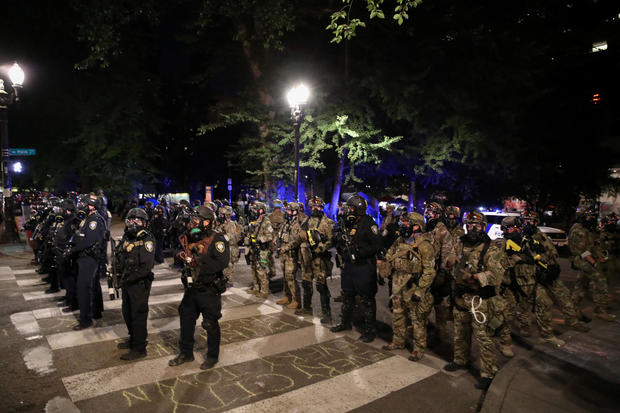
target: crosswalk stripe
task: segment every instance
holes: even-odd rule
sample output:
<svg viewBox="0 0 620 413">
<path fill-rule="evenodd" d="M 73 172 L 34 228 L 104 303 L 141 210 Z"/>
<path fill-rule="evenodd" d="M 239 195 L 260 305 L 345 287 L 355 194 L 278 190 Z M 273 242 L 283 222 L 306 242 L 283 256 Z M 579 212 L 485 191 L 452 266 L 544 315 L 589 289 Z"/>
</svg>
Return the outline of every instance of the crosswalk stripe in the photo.
<svg viewBox="0 0 620 413">
<path fill-rule="evenodd" d="M 168 362 L 172 357 L 162 357 L 136 362 L 129 366 L 125 365 L 98 370 L 63 378 L 62 380 L 72 401 L 76 402 L 113 392 L 163 380 L 200 372 L 200 360 L 175 367 L 169 367 Z M 321 326 L 314 325 L 295 330 L 222 346 L 217 367 L 223 367 L 292 350 L 298 348 L 300 343 L 307 345 L 320 343 L 340 337 Z"/>
<path fill-rule="evenodd" d="M 28 278 L 26 279 L 17 279 L 17 285 L 21 287 L 27 287 L 39 285 L 45 285 L 48 283 L 44 283 L 41 279 L 42 278 Z"/>
<path fill-rule="evenodd" d="M 46 336 L 48 343 L 53 350 L 104 341 L 118 339 L 127 336 L 127 330 L 125 324 L 115 324 L 117 325 L 95 328 L 90 328 L 79 331 L 73 331 L 53 334 Z M 270 305 L 262 304 L 253 304 L 251 305 L 241 306 L 223 309 L 221 321 L 231 320 L 259 315 L 270 314 L 282 311 L 282 309 Z M 180 328 L 179 317 L 167 317 L 147 321 L 147 329 L 149 333 L 156 333 Z"/>
<path fill-rule="evenodd" d="M 384 396 L 429 377 L 439 371 L 435 369 L 418 363 L 412 363 L 399 356 L 394 356 L 329 379 L 325 380 L 270 398 L 236 408 L 228 411 L 230 413 L 256 413 L 260 412 L 271 413 L 278 410 L 283 406 L 287 406 L 296 412 L 343 412 L 355 409 Z M 310 400 L 312 403 L 303 403 Z"/>
<path fill-rule="evenodd" d="M 10 266 L 0 266 L 0 275 L 11 274 L 13 274 L 13 271 Z"/>
<path fill-rule="evenodd" d="M 66 295 L 64 291 L 55 292 L 57 293 L 46 294 L 45 291 L 35 291 L 33 292 L 27 292 L 23 293 L 23 296 L 26 301 L 38 300 L 41 299 L 59 297 Z"/>
<path fill-rule="evenodd" d="M 25 269 L 21 270 L 13 270 L 13 274 L 15 275 L 30 274 L 34 274 L 36 273 L 36 269 Z"/>
<path fill-rule="evenodd" d="M 40 330 L 38 323 L 31 311 L 27 311 L 23 312 L 15 313 L 10 315 L 10 319 L 15 327 L 21 334 L 26 335 L 37 334 Z"/>
<path fill-rule="evenodd" d="M 4 281 L 15 280 L 15 276 L 11 273 L 0 273 L 0 281 Z"/>
</svg>

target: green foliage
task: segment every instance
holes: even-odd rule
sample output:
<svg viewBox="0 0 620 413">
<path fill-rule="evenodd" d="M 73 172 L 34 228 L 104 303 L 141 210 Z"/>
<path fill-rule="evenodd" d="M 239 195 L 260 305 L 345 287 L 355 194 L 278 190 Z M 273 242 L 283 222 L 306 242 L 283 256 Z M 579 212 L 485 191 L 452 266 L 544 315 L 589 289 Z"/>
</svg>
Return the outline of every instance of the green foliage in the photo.
<svg viewBox="0 0 620 413">
<path fill-rule="evenodd" d="M 331 23 L 325 28 L 333 33 L 332 43 L 340 43 L 343 39 L 350 40 L 356 35 L 356 31 L 358 27 L 366 27 L 366 23 L 362 20 L 358 18 L 352 18 L 352 8 L 355 0 L 342 0 L 344 6 L 338 11 L 331 14 Z M 409 19 L 409 10 L 421 4 L 423 0 L 395 0 L 396 4 L 392 18 L 401 26 L 405 20 Z M 384 19 L 385 15 L 382 8 L 384 0 L 366 0 L 366 7 L 370 19 L 378 18 L 379 19 Z"/>
</svg>

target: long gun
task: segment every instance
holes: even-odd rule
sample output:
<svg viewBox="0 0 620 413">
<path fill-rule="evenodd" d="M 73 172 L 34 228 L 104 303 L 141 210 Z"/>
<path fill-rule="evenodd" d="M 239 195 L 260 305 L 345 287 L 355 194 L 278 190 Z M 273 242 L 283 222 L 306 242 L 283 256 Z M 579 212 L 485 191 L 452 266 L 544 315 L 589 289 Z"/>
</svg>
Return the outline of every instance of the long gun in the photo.
<svg viewBox="0 0 620 413">
<path fill-rule="evenodd" d="M 191 253 L 189 248 L 189 244 L 186 236 L 180 236 L 178 239 L 182 250 L 181 254 L 182 254 L 183 267 L 181 275 L 181 279 L 183 284 L 186 288 L 193 285 L 193 261 L 187 260 L 191 257 Z"/>
<path fill-rule="evenodd" d="M 342 258 L 345 262 L 355 262 L 356 258 L 352 250 L 351 251 L 352 241 L 349 232 L 347 231 L 345 223 L 342 217 L 338 219 L 338 229 L 336 237 L 335 235 L 336 247 Z M 338 267 L 342 267 L 343 263 L 339 263 Z"/>
<path fill-rule="evenodd" d="M 117 245 L 114 239 L 110 236 L 111 254 L 111 262 L 109 268 L 111 269 L 107 271 L 107 281 L 110 301 L 115 299 L 119 297 L 119 284 L 118 279 L 119 263 L 117 251 Z"/>
</svg>

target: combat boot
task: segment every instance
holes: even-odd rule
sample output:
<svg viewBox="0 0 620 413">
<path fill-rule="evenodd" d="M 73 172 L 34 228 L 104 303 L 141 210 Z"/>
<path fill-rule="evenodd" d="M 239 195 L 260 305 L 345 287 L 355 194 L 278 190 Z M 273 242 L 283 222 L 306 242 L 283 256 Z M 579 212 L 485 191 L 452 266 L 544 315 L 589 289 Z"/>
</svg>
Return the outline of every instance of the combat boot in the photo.
<svg viewBox="0 0 620 413">
<path fill-rule="evenodd" d="M 423 357 L 424 355 L 425 354 L 417 351 L 413 351 L 409 357 L 408 358 L 409 361 L 415 362 L 420 361 Z"/>
<path fill-rule="evenodd" d="M 299 303 L 297 301 L 293 300 L 287 306 L 286 304 L 286 308 L 291 309 L 298 309 L 299 305 Z"/>
<path fill-rule="evenodd" d="M 331 296 L 330 295 L 329 290 L 325 284 L 317 284 L 317 290 L 319 290 L 322 313 L 322 316 L 320 320 L 321 324 L 331 324 L 332 320 L 331 313 L 330 300 Z"/>
<path fill-rule="evenodd" d="M 201 364 L 200 369 L 203 370 L 207 370 L 213 367 L 218 361 L 218 359 L 216 358 L 210 357 L 206 357 L 204 362 Z"/>
<path fill-rule="evenodd" d="M 330 331 L 334 333 L 352 329 L 351 320 L 351 316 L 355 302 L 355 297 L 353 296 L 347 295 L 343 297 L 343 303 L 341 309 L 341 323 L 331 328 Z"/>
<path fill-rule="evenodd" d="M 493 379 L 492 378 L 482 377 L 481 377 L 479 381 L 475 386 L 477 389 L 484 390 L 488 390 L 491 384 Z"/>
<path fill-rule="evenodd" d="M 267 299 L 268 297 L 268 293 L 266 292 L 260 292 L 256 294 L 255 294 L 258 298 Z"/>
<path fill-rule="evenodd" d="M 557 347 L 561 347 L 565 345 L 565 341 L 560 339 L 555 336 L 551 336 L 549 337 L 540 337 L 539 340 L 542 343 L 549 343 Z"/>
<path fill-rule="evenodd" d="M 596 308 L 594 311 L 596 317 L 604 321 L 611 322 L 615 321 L 616 318 L 615 315 L 610 314 L 606 312 L 607 311 L 601 308 Z"/>
<path fill-rule="evenodd" d="M 304 280 L 302 281 L 303 291 L 303 302 L 302 307 L 295 311 L 295 315 L 312 315 L 312 292 L 313 294 L 312 286 L 312 282 Z"/>
<path fill-rule="evenodd" d="M 276 301 L 276 304 L 281 305 L 285 305 L 289 304 L 290 301 L 288 297 L 285 296 L 280 299 Z"/>
<path fill-rule="evenodd" d="M 360 302 L 360 306 L 362 310 L 364 323 L 363 328 L 363 334 L 357 339 L 365 343 L 369 343 L 373 341 L 376 337 L 375 328 L 375 318 L 376 304 L 374 298 L 368 298 L 364 297 Z"/>
<path fill-rule="evenodd" d="M 462 365 L 454 362 L 450 362 L 443 367 L 443 369 L 449 372 L 454 372 L 460 370 L 466 370 L 469 368 L 469 364 Z"/>
<path fill-rule="evenodd" d="M 510 358 L 514 357 L 514 353 L 512 349 L 511 345 L 501 345 L 500 347 L 500 351 L 503 356 Z"/>
<path fill-rule="evenodd" d="M 194 357 L 193 354 L 186 354 L 182 352 L 175 357 L 175 358 L 170 360 L 168 364 L 170 365 L 168 366 L 177 366 L 182 364 L 188 362 L 194 361 Z"/>
<path fill-rule="evenodd" d="M 247 294 L 253 295 L 257 295 L 259 292 L 259 291 L 253 288 L 248 290 L 247 289 Z"/>
<path fill-rule="evenodd" d="M 391 351 L 399 349 L 404 349 L 406 345 L 402 344 L 397 344 L 393 342 L 390 343 L 382 346 L 382 349 L 387 351 Z"/>
<path fill-rule="evenodd" d="M 578 320 L 584 322 L 584 323 L 588 323 L 592 321 L 590 317 L 586 316 L 581 310 L 578 310 L 577 315 Z"/>
</svg>

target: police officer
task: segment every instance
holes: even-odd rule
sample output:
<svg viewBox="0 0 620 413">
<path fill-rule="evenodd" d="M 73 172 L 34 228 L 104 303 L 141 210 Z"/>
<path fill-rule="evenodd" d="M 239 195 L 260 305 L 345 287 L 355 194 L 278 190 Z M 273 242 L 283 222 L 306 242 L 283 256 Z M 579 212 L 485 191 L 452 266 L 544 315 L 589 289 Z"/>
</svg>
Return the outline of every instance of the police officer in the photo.
<svg viewBox="0 0 620 413">
<path fill-rule="evenodd" d="M 464 220 L 467 231 L 457 242 L 456 249 L 458 260 L 454 275 L 455 287 L 453 291 L 454 313 L 454 360 L 443 368 L 447 371 L 454 371 L 468 368 L 471 347 L 472 333 L 477 341 L 480 353 L 480 380 L 476 387 L 480 389 L 488 389 L 494 376 L 498 370 L 495 344 L 492 338 L 496 330 L 503 324 L 504 302 L 498 292 L 504 273 L 504 268 L 502 264 L 504 251 L 497 244 L 492 243 L 485 231 L 487 223 L 486 217 L 479 212 L 474 211 L 465 215 Z"/>
<path fill-rule="evenodd" d="M 280 228 L 277 238 L 278 248 L 285 283 L 284 288 L 284 296 L 276 302 L 276 304 L 285 305 L 290 309 L 297 309 L 301 301 L 299 289 L 295 278 L 299 267 L 299 248 L 301 241 L 300 232 L 302 231 L 299 217 L 300 211 L 300 205 L 296 202 L 289 202 L 286 207 L 285 222 Z M 304 220 L 307 219 L 304 214 Z"/>
<path fill-rule="evenodd" d="M 382 347 L 386 350 L 405 349 L 406 319 L 409 314 L 413 328 L 413 351 L 408 360 L 419 361 L 423 356 L 426 348 L 427 338 L 427 319 L 433 305 L 433 298 L 430 291 L 435 275 L 435 254 L 431 237 L 424 234 L 425 224 L 423 216 L 418 213 L 413 212 L 402 215 L 400 219 L 399 236 L 392 246 L 388 249 L 384 260 L 378 260 L 380 275 L 385 278 L 393 274 L 392 280 L 393 286 L 392 300 L 393 304 L 393 341 L 389 344 Z"/>
<path fill-rule="evenodd" d="M 120 285 L 122 289 L 122 313 L 130 337 L 116 346 L 120 349 L 129 349 L 130 351 L 119 358 L 123 360 L 135 360 L 146 356 L 147 332 L 148 301 L 153 277 L 152 269 L 154 262 L 155 239 L 152 234 L 146 229 L 148 217 L 145 211 L 139 208 L 134 208 L 129 211 L 125 221 L 126 226 L 124 235 L 118 246 L 117 257 L 120 269 Z"/>
<path fill-rule="evenodd" d="M 160 264 L 164 262 L 163 251 L 164 238 L 167 230 L 168 224 L 165 214 L 164 209 L 160 204 L 153 210 L 152 218 L 148 222 L 148 228 L 155 239 L 155 254 L 154 252 L 155 263 Z"/>
<path fill-rule="evenodd" d="M 347 200 L 345 208 L 346 217 L 344 224 L 336 237 L 337 249 L 342 258 L 343 263 L 341 281 L 341 287 L 343 294 L 343 302 L 341 312 L 341 323 L 331 328 L 332 333 L 351 329 L 351 318 L 356 295 L 361 297 L 360 306 L 363 313 L 363 332 L 359 339 L 364 342 L 372 342 L 376 336 L 375 329 L 377 281 L 376 255 L 381 247 L 382 242 L 378 227 L 372 218 L 366 214 L 367 203 L 360 195 L 353 195 Z"/>
<path fill-rule="evenodd" d="M 96 278 L 101 252 L 101 245 L 104 241 L 105 231 L 105 223 L 96 209 L 98 200 L 92 198 L 88 195 L 82 195 L 79 200 L 77 207 L 85 216 L 79 226 L 79 230 L 73 239 L 73 246 L 69 249 L 69 254 L 76 257 L 78 268 L 78 274 L 76 284 L 76 290 L 80 312 L 79 323 L 72 329 L 81 330 L 90 327 L 93 319 L 101 318 L 103 309 L 103 300 L 100 286 Z"/>
<path fill-rule="evenodd" d="M 239 259 L 239 247 L 238 245 L 241 239 L 242 229 L 238 222 L 232 220 L 233 209 L 227 205 L 223 205 L 218 210 L 218 226 L 219 232 L 223 234 L 229 243 L 230 251 L 230 262 L 224 272 L 229 284 L 232 286 L 235 265 Z"/>
<path fill-rule="evenodd" d="M 222 272 L 228 265 L 230 261 L 230 251 L 228 243 L 223 235 L 212 229 L 212 224 L 215 219 L 215 214 L 209 207 L 201 206 L 196 209 L 198 215 L 202 221 L 196 231 L 192 231 L 189 247 L 190 255 L 183 257 L 187 264 L 191 269 L 185 281 L 186 289 L 179 310 L 181 328 L 180 347 L 180 353 L 169 362 L 169 366 L 176 366 L 194 360 L 193 350 L 195 323 L 201 313 L 203 318 L 202 327 L 207 331 L 207 351 L 205 360 L 199 368 L 208 370 L 218 362 L 221 333 L 218 321 L 221 317 L 221 295 L 226 289 L 226 279 Z"/>
<path fill-rule="evenodd" d="M 78 309 L 78 305 L 76 291 L 76 269 L 74 259 L 68 257 L 63 254 L 57 257 L 57 265 L 59 277 L 62 285 L 66 292 L 64 299 L 57 305 L 62 306 L 67 306 L 61 310 L 67 313 L 72 312 Z M 62 213 L 64 219 L 62 228 L 60 232 L 57 236 L 58 248 L 64 251 L 70 247 L 69 242 L 78 229 L 79 223 L 82 221 L 76 217 L 76 206 L 72 199 L 65 199 L 61 204 Z"/>
<path fill-rule="evenodd" d="M 246 255 L 249 255 L 249 261 L 251 262 L 253 278 L 253 288 L 247 292 L 253 294 L 261 298 L 267 298 L 269 291 L 269 280 L 268 276 L 269 268 L 269 261 L 271 253 L 271 245 L 274 238 L 274 230 L 268 217 L 265 213 L 267 208 L 263 202 L 257 201 L 251 204 L 250 208 L 252 220 L 249 224 L 244 243 L 248 251 Z"/>
</svg>

